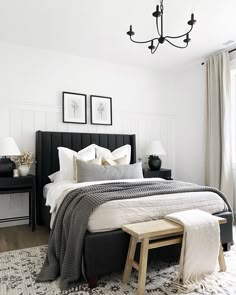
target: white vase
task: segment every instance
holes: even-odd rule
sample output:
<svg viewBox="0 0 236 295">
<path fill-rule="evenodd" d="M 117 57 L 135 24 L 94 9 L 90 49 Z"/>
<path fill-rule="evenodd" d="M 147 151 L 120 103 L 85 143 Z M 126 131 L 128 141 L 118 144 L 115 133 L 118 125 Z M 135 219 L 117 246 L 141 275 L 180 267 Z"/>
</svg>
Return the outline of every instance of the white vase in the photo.
<svg viewBox="0 0 236 295">
<path fill-rule="evenodd" d="M 18 168 L 20 176 L 27 176 L 29 172 L 29 167 L 26 165 L 20 165 Z"/>
</svg>

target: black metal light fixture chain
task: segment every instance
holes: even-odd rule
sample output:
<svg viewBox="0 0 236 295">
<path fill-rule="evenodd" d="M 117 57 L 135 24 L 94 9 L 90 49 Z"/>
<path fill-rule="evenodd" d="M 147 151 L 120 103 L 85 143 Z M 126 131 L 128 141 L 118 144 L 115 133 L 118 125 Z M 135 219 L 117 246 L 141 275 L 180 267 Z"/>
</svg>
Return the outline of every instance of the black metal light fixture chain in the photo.
<svg viewBox="0 0 236 295">
<path fill-rule="evenodd" d="M 161 0 L 160 3 L 160 8 L 162 12 L 164 11 L 163 0 Z"/>
<path fill-rule="evenodd" d="M 132 38 L 133 35 L 135 35 L 131 24 L 129 30 L 127 33 L 129 36 L 131 41 L 138 44 L 145 44 L 149 43 L 148 49 L 149 48 L 152 54 L 154 54 L 159 46 L 159 45 L 164 43 L 166 41 L 173 46 L 180 49 L 187 48 L 191 40 L 189 36 L 190 32 L 191 32 L 196 21 L 194 18 L 194 14 L 191 14 L 191 18 L 188 22 L 188 23 L 191 27 L 188 32 L 178 36 L 167 36 L 169 35 L 164 36 L 164 24 L 163 20 L 164 16 L 163 17 L 164 9 L 163 0 L 160 1 L 160 7 L 158 4 L 156 7 L 156 11 L 154 11 L 152 15 L 156 18 L 156 27 L 158 35 L 158 37 L 153 38 L 149 40 L 143 41 L 137 41 Z M 182 46 L 177 45 L 168 39 L 179 39 L 181 38 L 186 38 L 182 40 L 185 44 L 186 45 Z M 161 23 L 159 28 L 159 18 Z"/>
</svg>

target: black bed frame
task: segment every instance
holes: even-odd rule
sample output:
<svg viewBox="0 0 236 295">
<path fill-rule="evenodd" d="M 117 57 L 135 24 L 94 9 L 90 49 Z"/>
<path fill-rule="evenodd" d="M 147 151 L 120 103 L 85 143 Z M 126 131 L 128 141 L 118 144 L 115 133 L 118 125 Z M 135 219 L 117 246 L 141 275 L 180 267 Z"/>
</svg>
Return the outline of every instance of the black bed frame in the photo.
<svg viewBox="0 0 236 295">
<path fill-rule="evenodd" d="M 131 163 L 136 163 L 136 144 L 135 135 L 117 134 L 72 133 L 60 132 L 36 131 L 36 176 L 37 186 L 36 209 L 36 218 L 37 224 L 43 224 L 49 227 L 50 219 L 49 207 L 45 207 L 45 200 L 43 196 L 43 186 L 50 182 L 47 176 L 59 170 L 59 163 L 57 147 L 61 146 L 69 148 L 73 150 L 78 151 L 93 143 L 112 150 L 126 144 L 131 144 Z M 97 278 L 101 275 L 111 272 L 118 272 L 122 270 L 124 266 L 129 242 L 129 236 L 121 230 L 114 230 L 114 231 L 95 233 L 91 233 L 87 232 L 84 241 L 84 259 L 85 271 L 90 287 L 95 287 L 97 283 Z M 225 251 L 229 250 L 233 242 L 232 225 L 232 212 L 222 212 L 215 215 L 223 217 L 227 219 L 227 224 L 221 225 L 221 240 Z"/>
</svg>

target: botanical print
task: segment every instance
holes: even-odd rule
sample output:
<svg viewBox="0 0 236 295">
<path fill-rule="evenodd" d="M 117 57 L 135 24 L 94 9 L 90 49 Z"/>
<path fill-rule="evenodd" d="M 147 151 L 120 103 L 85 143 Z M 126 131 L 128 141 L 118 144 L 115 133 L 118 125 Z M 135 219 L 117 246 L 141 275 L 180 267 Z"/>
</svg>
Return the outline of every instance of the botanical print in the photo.
<svg viewBox="0 0 236 295">
<path fill-rule="evenodd" d="M 74 118 L 78 117 L 79 103 L 74 100 L 72 100 L 71 105 L 71 106 L 73 110 L 73 116 Z"/>
<path fill-rule="evenodd" d="M 81 102 L 79 100 L 75 100 L 75 99 L 69 97 L 68 100 L 68 110 L 69 118 L 71 118 L 75 120 L 79 118 L 82 114 L 81 113 L 82 109 Z"/>
<path fill-rule="evenodd" d="M 73 93 L 63 92 L 63 122 L 74 123 L 83 123 L 85 124 L 87 119 L 86 114 L 86 95 Z"/>
<path fill-rule="evenodd" d="M 98 108 L 98 112 L 101 118 L 102 121 L 103 118 L 103 113 L 105 108 L 103 103 L 100 102 Z"/>
<path fill-rule="evenodd" d="M 0 254 L 0 295 L 56 295 L 62 294 L 59 288 L 59 280 L 46 283 L 36 283 L 35 279 L 45 259 L 47 246 L 41 246 L 21 250 L 6 252 Z M 185 294 L 198 295 L 231 295 L 236 294 L 236 246 L 233 246 L 231 251 L 224 253 L 227 267 L 227 272 L 216 272 L 209 286 L 205 286 L 199 285 L 198 287 L 194 286 L 191 291 L 187 293 L 184 289 L 175 284 L 179 266 L 177 261 L 170 260 L 160 261 L 157 256 L 156 262 L 152 260 L 148 265 L 145 294 L 160 295 L 165 295 L 176 294 L 181 295 Z M 130 283 L 125 285 L 122 281 L 122 273 L 114 273 L 100 277 L 98 283 L 98 287 L 94 289 L 89 289 L 87 283 L 82 280 L 81 285 L 69 294 L 76 295 L 137 295 L 137 272 L 133 270 Z"/>
<path fill-rule="evenodd" d="M 112 99 L 109 97 L 95 96 L 91 96 L 91 122 L 92 124 L 105 125 L 112 125 Z"/>
</svg>

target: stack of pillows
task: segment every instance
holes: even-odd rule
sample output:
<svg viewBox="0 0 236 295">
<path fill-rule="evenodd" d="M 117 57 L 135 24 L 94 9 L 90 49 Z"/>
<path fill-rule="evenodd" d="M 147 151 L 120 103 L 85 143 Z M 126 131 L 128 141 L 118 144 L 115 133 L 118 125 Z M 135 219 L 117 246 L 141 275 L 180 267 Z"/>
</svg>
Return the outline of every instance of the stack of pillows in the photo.
<svg viewBox="0 0 236 295">
<path fill-rule="evenodd" d="M 58 147 L 58 151 L 60 170 L 49 176 L 51 182 L 71 181 L 82 182 L 122 179 L 136 179 L 143 178 L 142 167 L 142 162 L 130 165 L 131 155 L 131 146 L 127 144 L 117 149 L 112 152 L 108 149 L 99 146 L 95 144 L 92 144 L 78 152 L 62 147 Z"/>
</svg>

